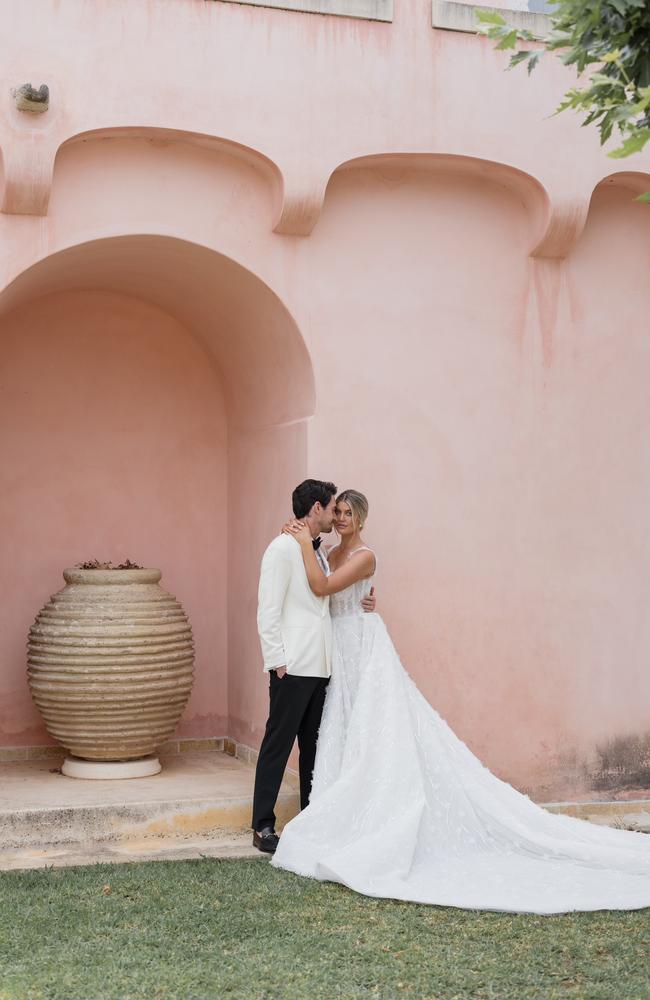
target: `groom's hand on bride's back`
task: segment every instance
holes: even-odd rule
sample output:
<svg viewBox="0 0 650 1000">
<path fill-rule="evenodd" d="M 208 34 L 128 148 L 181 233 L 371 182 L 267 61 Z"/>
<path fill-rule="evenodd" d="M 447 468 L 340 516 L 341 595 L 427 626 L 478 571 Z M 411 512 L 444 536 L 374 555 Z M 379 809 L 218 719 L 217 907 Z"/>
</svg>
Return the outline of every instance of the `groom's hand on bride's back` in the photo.
<svg viewBox="0 0 650 1000">
<path fill-rule="evenodd" d="M 376 604 L 375 589 L 373 585 L 370 590 L 369 594 L 363 598 L 361 602 L 364 612 L 371 613 L 375 612 Z"/>
</svg>

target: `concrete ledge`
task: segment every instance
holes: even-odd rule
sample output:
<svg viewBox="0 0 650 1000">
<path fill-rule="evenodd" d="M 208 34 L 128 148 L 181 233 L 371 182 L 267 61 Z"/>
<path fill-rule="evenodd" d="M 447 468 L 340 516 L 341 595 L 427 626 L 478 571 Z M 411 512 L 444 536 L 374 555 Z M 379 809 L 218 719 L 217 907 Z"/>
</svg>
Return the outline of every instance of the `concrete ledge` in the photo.
<svg viewBox="0 0 650 1000">
<path fill-rule="evenodd" d="M 331 15 L 385 22 L 393 22 L 393 0 L 208 0 L 208 2 L 218 2 L 235 3 L 298 12 L 326 15 Z"/>
<path fill-rule="evenodd" d="M 9 848 L 45 847 L 55 845 L 83 845 L 87 843 L 124 842 L 154 838 L 213 836 L 217 833 L 249 831 L 250 827 L 252 796 L 228 799 L 221 798 L 217 793 L 214 798 L 191 800 L 184 799 L 124 804 L 105 804 L 43 809 L 9 810 L 0 812 L 0 842 L 5 850 Z M 298 812 L 298 796 L 292 791 L 280 793 L 276 809 L 279 825 L 283 825 Z"/>
<path fill-rule="evenodd" d="M 587 820 L 598 825 L 607 825 L 619 828 L 636 830 L 641 832 L 650 833 L 650 799 L 640 799 L 638 800 L 570 802 L 550 803 L 540 803 L 549 811 Z"/>
<path fill-rule="evenodd" d="M 475 11 L 480 8 L 473 4 L 458 3 L 447 0 L 432 0 L 432 27 L 476 34 L 479 27 L 479 23 L 475 15 Z M 551 20 L 547 15 L 500 7 L 496 5 L 488 9 L 494 10 L 502 16 L 508 25 L 521 29 L 527 29 L 532 32 L 535 37 L 543 37 L 551 30 Z"/>
<path fill-rule="evenodd" d="M 264 855 L 252 846 L 250 831 L 243 834 L 224 835 L 192 841 L 184 839 L 165 838 L 114 843 L 104 842 L 88 842 L 82 845 L 62 845 L 4 850 L 0 851 L 0 871 L 107 864 L 186 860 L 204 857 L 221 858 L 255 858 L 268 861 L 268 855 Z"/>
</svg>

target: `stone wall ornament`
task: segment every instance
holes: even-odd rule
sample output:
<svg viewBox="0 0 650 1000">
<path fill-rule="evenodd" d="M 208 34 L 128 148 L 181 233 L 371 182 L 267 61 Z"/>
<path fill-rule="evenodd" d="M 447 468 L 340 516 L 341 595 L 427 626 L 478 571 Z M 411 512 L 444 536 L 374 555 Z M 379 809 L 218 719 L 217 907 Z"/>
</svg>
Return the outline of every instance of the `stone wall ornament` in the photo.
<svg viewBox="0 0 650 1000">
<path fill-rule="evenodd" d="M 46 112 L 49 108 L 49 87 L 45 84 L 40 85 L 38 89 L 34 88 L 30 82 L 12 91 L 16 106 L 19 111 L 35 113 L 41 113 Z"/>
<path fill-rule="evenodd" d="M 77 568 L 64 570 L 65 587 L 51 598 L 38 615 L 28 635 L 28 680 L 31 693 L 52 738 L 70 752 L 62 771 L 70 777 L 99 778 L 140 777 L 157 773 L 161 766 L 154 752 L 174 731 L 190 695 L 193 679 L 194 647 L 190 623 L 179 602 L 159 585 L 161 570 L 139 568 Z"/>
</svg>

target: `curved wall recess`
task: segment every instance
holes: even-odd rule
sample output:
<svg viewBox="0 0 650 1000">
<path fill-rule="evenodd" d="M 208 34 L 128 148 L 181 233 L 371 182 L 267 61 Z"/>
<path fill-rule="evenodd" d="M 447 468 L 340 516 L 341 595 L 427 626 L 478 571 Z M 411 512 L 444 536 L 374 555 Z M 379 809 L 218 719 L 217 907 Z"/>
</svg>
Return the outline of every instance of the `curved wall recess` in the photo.
<svg viewBox="0 0 650 1000">
<path fill-rule="evenodd" d="M 57 146 L 53 141 L 50 128 L 29 130 L 29 143 L 25 134 L 16 137 L 16 142 L 2 151 L 4 163 L 4 187 L 1 211 L 7 214 L 47 215 L 59 153 L 76 144 L 108 139 L 138 138 L 172 144 L 176 143 L 226 154 L 255 168 L 268 181 L 272 202 L 273 231 L 280 235 L 309 236 L 322 212 L 329 182 L 336 171 L 365 167 L 396 166 L 435 170 L 452 170 L 502 184 L 521 197 L 529 212 L 533 231 L 538 234 L 532 240 L 532 257 L 565 257 L 584 228 L 591 195 L 581 192 L 555 192 L 527 173 L 507 164 L 452 154 L 425 152 L 385 152 L 365 155 L 344 162 L 332 169 L 324 163 L 278 164 L 267 155 L 236 140 L 178 129 L 152 126 L 114 126 L 75 133 Z"/>
<path fill-rule="evenodd" d="M 543 185 L 531 175 L 507 164 L 470 157 L 443 153 L 402 152 L 370 154 L 341 163 L 329 176 L 328 185 L 336 173 L 358 169 L 387 170 L 423 170 L 435 173 L 448 173 L 475 178 L 486 183 L 497 184 L 509 190 L 522 201 L 528 214 L 531 232 L 531 246 L 535 246 L 550 211 L 548 194 Z M 324 197 L 328 194 L 326 185 Z"/>
<path fill-rule="evenodd" d="M 567 256 L 581 235 L 587 220 L 591 196 L 588 185 L 582 190 L 566 188 L 542 181 L 523 170 L 506 163 L 444 153 L 374 153 L 341 163 L 330 176 L 328 184 L 336 172 L 361 168 L 377 169 L 398 167 L 452 173 L 472 177 L 500 185 L 512 191 L 524 203 L 530 222 L 530 257 L 557 259 Z M 621 173 L 620 177 L 629 178 L 625 183 L 639 187 L 639 193 L 650 186 L 650 182 L 643 187 L 645 174 Z M 317 210 L 315 187 L 312 192 L 313 202 L 308 209 L 316 219 L 322 210 L 322 204 Z"/>
<path fill-rule="evenodd" d="M 105 238 L 69 247 L 39 261 L 16 278 L 0 296 L 0 312 L 4 312 L 37 295 L 68 289 L 98 289 L 119 292 L 154 303 L 178 319 L 197 336 L 224 376 L 230 419 L 241 427 L 267 426 L 305 419 L 314 412 L 315 396 L 313 373 L 307 349 L 293 318 L 273 291 L 249 271 L 231 259 L 208 248 L 171 237 L 145 234 Z"/>
<path fill-rule="evenodd" d="M 280 166 L 273 159 L 256 149 L 233 139 L 176 129 L 147 126 L 117 126 L 109 128 L 100 128 L 76 134 L 61 144 L 56 155 L 75 144 L 107 139 L 144 139 L 166 143 L 178 143 L 210 151 L 223 153 L 243 162 L 259 171 L 268 182 L 272 200 L 273 231 L 281 235 L 309 235 L 317 221 L 321 211 L 330 168 L 324 164 L 300 162 L 299 167 L 287 162 Z"/>
<path fill-rule="evenodd" d="M 147 492 L 144 502 L 151 504 L 151 549 L 170 582 L 186 573 L 187 592 L 181 593 L 191 619 L 209 622 L 216 614 L 219 639 L 229 649 L 218 667 L 213 647 L 197 638 L 197 685 L 205 689 L 210 671 L 219 671 L 219 690 L 225 689 L 227 664 L 228 730 L 240 739 L 259 728 L 265 693 L 259 682 L 260 658 L 255 621 L 255 591 L 261 553 L 287 516 L 287 483 L 299 482 L 307 473 L 307 422 L 315 407 L 315 386 L 311 358 L 296 323 L 280 299 L 261 279 L 232 259 L 200 245 L 169 236 L 142 234 L 104 238 L 71 246 L 41 260 L 20 275 L 0 294 L 0 317 L 3 324 L 13 324 L 15 345 L 22 343 L 16 331 L 19 317 L 39 311 L 41 340 L 56 357 L 55 332 L 67 335 L 73 328 L 64 315 L 47 339 L 47 319 L 58 300 L 74 312 L 74 331 L 89 351 L 101 330 L 105 350 L 112 350 L 111 369 L 135 394 L 127 396 L 132 411 L 139 378 L 158 407 L 157 425 L 145 414 L 142 422 L 151 428 L 151 449 L 142 456 L 143 478 L 130 465 L 123 486 L 141 513 L 148 469 L 162 452 L 171 492 L 184 494 L 183 503 L 176 509 L 193 541 L 209 550 L 189 571 L 181 547 L 165 538 L 178 527 Z M 179 421 L 189 431 L 178 434 L 174 407 L 194 408 L 181 365 L 177 374 L 166 365 L 166 380 L 159 380 L 158 340 L 173 352 L 173 332 L 202 344 L 198 354 L 218 372 L 226 419 L 214 462 L 222 494 L 207 512 L 202 483 L 213 461 L 206 453 L 212 426 L 208 421 Z M 48 429 L 54 448 L 54 471 L 44 481 L 63 483 L 62 494 L 80 504 L 86 496 L 96 514 L 96 536 L 109 539 L 117 549 L 127 536 L 128 509 L 115 521 L 115 509 L 93 490 L 91 466 L 72 474 L 65 455 L 75 454 L 75 436 L 84 424 L 84 412 L 58 427 L 56 406 L 52 407 L 54 425 Z M 95 398 L 91 369 L 86 380 L 81 371 L 78 381 L 92 398 L 94 409 L 108 414 L 102 425 L 114 468 L 123 468 L 130 439 L 121 409 L 111 405 L 110 392 Z M 26 546 L 23 563 L 30 567 L 30 578 L 43 583 L 38 571 L 57 576 L 75 544 L 75 519 L 66 514 L 67 536 L 52 547 Z M 181 736 L 214 736 L 217 713 L 206 701 L 183 719 Z M 26 427 L 17 424 L 18 445 L 28 466 L 26 485 L 36 497 L 39 471 L 33 469 Z M 140 316 L 134 329 L 152 355 L 149 367 L 145 349 L 138 354 L 140 367 L 135 375 L 130 363 L 133 339 L 123 325 Z M 37 348 L 24 362 L 47 381 Z M 14 719 L 15 731 L 27 732 L 32 721 L 27 705 L 25 719 Z M 215 595 L 223 595 L 227 611 L 218 612 Z M 23 656 L 13 655 L 14 667 L 24 673 Z M 91 456 L 101 467 L 103 443 Z M 50 519 L 60 516 L 57 505 L 46 510 Z M 4 477 L 12 476 L 11 462 L 4 462 Z M 113 314 L 127 318 L 111 327 Z M 66 405 L 73 408 L 74 396 L 66 394 Z M 10 503 L 11 489 L 0 492 Z M 48 529 L 52 538 L 57 534 L 53 522 Z M 30 426 L 39 427 L 33 413 Z M 32 733 L 27 742 L 40 742 Z"/>
<path fill-rule="evenodd" d="M 277 218 L 282 215 L 285 185 L 280 169 L 271 159 L 255 149 L 232 139 L 179 129 L 140 125 L 132 126 L 121 125 L 83 131 L 72 135 L 60 142 L 52 134 L 52 127 L 19 129 L 9 149 L 5 147 L 2 152 L 5 163 L 3 196 L 1 211 L 7 214 L 47 215 L 58 155 L 63 151 L 76 144 L 106 139 L 139 138 L 173 144 L 177 143 L 212 151 L 224 153 L 257 169 L 268 180 L 273 206 L 273 215 Z"/>
<path fill-rule="evenodd" d="M 650 174 L 646 172 L 630 171 L 616 171 L 602 177 L 592 192 L 592 196 L 599 187 L 607 185 L 622 188 L 629 190 L 634 197 L 644 194 L 650 190 Z"/>
<path fill-rule="evenodd" d="M 138 125 L 136 126 L 117 126 L 94 129 L 74 134 L 59 145 L 57 155 L 65 149 L 78 143 L 90 142 L 105 139 L 136 138 L 154 140 L 164 143 L 179 143 L 211 151 L 225 153 L 254 167 L 266 177 L 272 190 L 274 201 L 281 201 L 283 194 L 283 180 L 280 170 L 274 161 L 259 151 L 236 140 L 224 137 L 172 128 Z"/>
<path fill-rule="evenodd" d="M 549 213 L 545 230 L 541 239 L 531 254 L 534 258 L 547 258 L 556 259 L 568 257 L 584 231 L 588 218 L 594 193 L 603 185 L 612 185 L 630 190 L 634 197 L 650 190 L 650 177 L 649 173 L 630 171 L 617 171 L 601 177 L 591 191 L 586 185 L 584 190 L 560 192 L 549 189 Z"/>
</svg>

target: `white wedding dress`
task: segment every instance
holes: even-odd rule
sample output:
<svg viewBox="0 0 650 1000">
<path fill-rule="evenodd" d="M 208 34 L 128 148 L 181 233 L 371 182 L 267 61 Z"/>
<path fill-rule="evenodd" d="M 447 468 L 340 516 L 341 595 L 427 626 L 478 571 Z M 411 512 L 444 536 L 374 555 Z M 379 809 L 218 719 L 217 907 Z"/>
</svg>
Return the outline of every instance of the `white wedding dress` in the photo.
<svg viewBox="0 0 650 1000">
<path fill-rule="evenodd" d="M 334 639 L 332 670 L 319 737 L 310 805 L 285 826 L 272 864 L 302 875 L 337 882 L 365 895 L 464 908 L 545 914 L 573 911 L 634 909 L 650 906 L 650 835 L 611 829 L 545 811 L 487 770 L 425 700 L 403 668 L 380 616 L 361 611 L 360 602 L 372 583 L 365 579 L 329 599 Z"/>
</svg>

